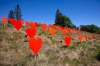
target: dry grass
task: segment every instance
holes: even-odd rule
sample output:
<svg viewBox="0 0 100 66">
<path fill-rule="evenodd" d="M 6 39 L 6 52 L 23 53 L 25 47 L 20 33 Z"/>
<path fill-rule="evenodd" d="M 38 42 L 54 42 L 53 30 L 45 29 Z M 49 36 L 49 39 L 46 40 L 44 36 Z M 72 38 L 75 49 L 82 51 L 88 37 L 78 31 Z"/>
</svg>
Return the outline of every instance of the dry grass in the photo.
<svg viewBox="0 0 100 66">
<path fill-rule="evenodd" d="M 17 33 L 13 28 L 6 30 L 5 30 L 1 28 L 0 29 L 0 66 L 100 66 L 100 61 L 97 60 L 96 57 L 98 51 L 100 51 L 100 37 L 97 36 L 95 44 L 95 48 L 93 50 L 90 46 L 90 45 L 86 45 L 88 46 L 84 48 L 74 47 L 61 47 L 65 44 L 64 43 L 62 39 L 62 36 L 58 35 L 60 36 L 56 36 L 52 39 L 55 40 L 57 40 L 52 42 L 50 39 L 50 36 L 48 35 L 41 34 L 41 35 L 43 38 L 43 46 L 38 56 L 39 57 L 35 57 L 31 52 L 31 50 L 28 45 L 28 42 L 23 42 L 26 40 L 25 35 L 24 33 L 19 31 Z M 58 41 L 61 40 L 60 42 L 55 42 Z M 74 42 L 73 40 L 73 42 L 72 45 Z M 89 42 L 87 43 L 89 44 Z"/>
</svg>

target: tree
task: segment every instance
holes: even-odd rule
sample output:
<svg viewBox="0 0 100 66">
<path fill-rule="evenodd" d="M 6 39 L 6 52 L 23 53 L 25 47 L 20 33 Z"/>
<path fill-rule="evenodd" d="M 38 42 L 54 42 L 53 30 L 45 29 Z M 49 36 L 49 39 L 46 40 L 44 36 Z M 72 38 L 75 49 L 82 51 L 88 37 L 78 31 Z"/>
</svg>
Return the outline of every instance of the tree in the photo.
<svg viewBox="0 0 100 66">
<path fill-rule="evenodd" d="M 14 15 L 13 9 L 12 11 L 11 9 L 8 15 L 8 18 L 15 18 Z"/>
<path fill-rule="evenodd" d="M 8 15 L 8 24 L 6 25 L 11 26 L 10 22 L 9 21 L 10 18 L 13 18 L 17 20 L 22 20 L 21 9 L 19 5 L 17 4 L 16 8 L 14 9 L 16 10 L 10 10 L 9 14 Z"/>
<path fill-rule="evenodd" d="M 93 33 L 100 33 L 100 28 L 97 26 L 93 24 L 89 25 L 80 25 L 80 29 L 83 31 L 85 31 Z"/>
<path fill-rule="evenodd" d="M 8 16 L 8 24 L 6 25 L 11 26 L 10 22 L 9 21 L 10 18 L 15 18 L 14 13 L 14 11 L 12 10 L 10 10 Z"/>
<path fill-rule="evenodd" d="M 65 16 L 61 13 L 59 9 L 58 8 L 56 12 L 55 25 L 57 25 L 67 27 L 73 28 L 76 27 L 73 23 L 72 25 L 71 19 L 70 21 L 69 17 Z"/>
<path fill-rule="evenodd" d="M 76 28 L 76 27 L 71 21 L 69 18 L 70 17 L 64 16 L 62 16 L 64 24 L 65 27 Z"/>
<path fill-rule="evenodd" d="M 17 3 L 17 5 L 14 12 L 15 16 L 16 21 L 17 20 L 21 20 L 22 18 L 21 9 L 19 5 Z"/>
<path fill-rule="evenodd" d="M 57 9 L 56 14 L 55 24 L 58 25 L 64 26 L 62 25 L 64 24 L 60 22 L 62 22 L 62 14 L 59 9 Z"/>
</svg>

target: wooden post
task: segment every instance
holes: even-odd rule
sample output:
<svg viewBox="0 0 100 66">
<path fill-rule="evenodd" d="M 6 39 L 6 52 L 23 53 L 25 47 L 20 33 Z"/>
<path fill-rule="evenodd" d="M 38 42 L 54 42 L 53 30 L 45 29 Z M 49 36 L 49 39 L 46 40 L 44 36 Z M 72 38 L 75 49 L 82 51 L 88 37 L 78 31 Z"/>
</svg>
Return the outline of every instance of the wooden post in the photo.
<svg viewBox="0 0 100 66">
<path fill-rule="evenodd" d="M 35 62 L 34 66 L 38 66 L 38 54 L 35 54 L 34 58 Z"/>
</svg>

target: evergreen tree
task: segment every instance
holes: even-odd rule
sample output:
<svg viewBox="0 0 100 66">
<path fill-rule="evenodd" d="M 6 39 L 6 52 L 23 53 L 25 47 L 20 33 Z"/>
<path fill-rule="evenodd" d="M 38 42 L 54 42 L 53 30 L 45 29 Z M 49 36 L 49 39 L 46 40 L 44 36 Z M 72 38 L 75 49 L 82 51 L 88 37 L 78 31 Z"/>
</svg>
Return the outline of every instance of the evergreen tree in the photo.
<svg viewBox="0 0 100 66">
<path fill-rule="evenodd" d="M 57 9 L 56 14 L 55 25 L 57 25 L 66 27 L 75 28 L 76 27 L 71 21 L 69 18 L 69 17 L 62 15 L 62 14 L 59 9 Z"/>
<path fill-rule="evenodd" d="M 93 24 L 89 25 L 80 25 L 80 29 L 83 31 L 85 31 L 93 33 L 99 33 L 100 35 L 100 28 L 97 26 Z"/>
<path fill-rule="evenodd" d="M 11 9 L 8 15 L 8 18 L 15 18 L 14 15 L 13 9 L 12 11 Z"/>
<path fill-rule="evenodd" d="M 19 5 L 17 3 L 17 5 L 14 12 L 15 16 L 16 21 L 17 20 L 21 20 L 22 18 L 21 9 Z"/>
<path fill-rule="evenodd" d="M 59 9 L 57 9 L 56 14 L 55 24 L 58 25 L 63 23 L 61 23 L 62 21 L 62 14 Z"/>
<path fill-rule="evenodd" d="M 11 26 L 10 22 L 9 21 L 10 18 L 15 18 L 14 13 L 13 9 L 12 11 L 11 9 L 8 15 L 8 24 L 6 25 Z"/>
<path fill-rule="evenodd" d="M 11 26 L 10 22 L 9 21 L 10 18 L 13 18 L 17 20 L 22 20 L 21 9 L 19 5 L 17 4 L 16 8 L 14 9 L 16 10 L 10 10 L 9 14 L 8 15 L 8 24 L 6 25 Z"/>
</svg>

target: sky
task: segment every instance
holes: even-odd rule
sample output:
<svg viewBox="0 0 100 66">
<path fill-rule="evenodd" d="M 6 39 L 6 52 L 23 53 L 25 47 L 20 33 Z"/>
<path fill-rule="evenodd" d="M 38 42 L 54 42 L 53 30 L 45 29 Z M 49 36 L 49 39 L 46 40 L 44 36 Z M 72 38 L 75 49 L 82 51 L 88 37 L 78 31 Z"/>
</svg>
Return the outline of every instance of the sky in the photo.
<svg viewBox="0 0 100 66">
<path fill-rule="evenodd" d="M 26 21 L 40 22 L 42 23 L 53 24 L 55 20 L 55 14 L 57 9 L 59 9 L 62 13 L 63 15 L 68 16 L 71 20 L 76 26 L 83 25 L 94 24 L 100 27 L 100 0 L 0 0 L 0 20 L 3 17 L 8 17 L 8 14 L 11 9 L 14 10 L 17 4 L 19 4 L 21 8 L 22 14 L 22 18 Z"/>
</svg>

